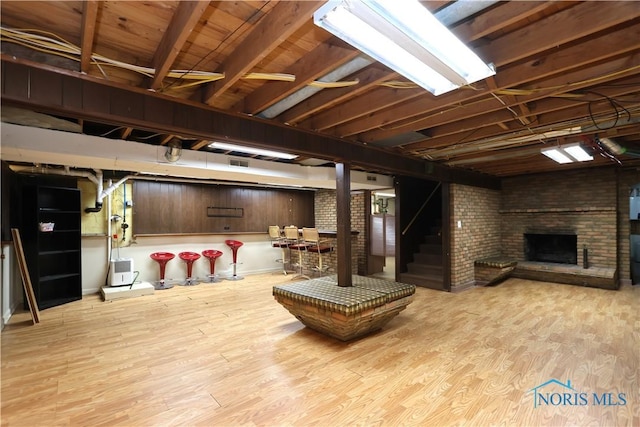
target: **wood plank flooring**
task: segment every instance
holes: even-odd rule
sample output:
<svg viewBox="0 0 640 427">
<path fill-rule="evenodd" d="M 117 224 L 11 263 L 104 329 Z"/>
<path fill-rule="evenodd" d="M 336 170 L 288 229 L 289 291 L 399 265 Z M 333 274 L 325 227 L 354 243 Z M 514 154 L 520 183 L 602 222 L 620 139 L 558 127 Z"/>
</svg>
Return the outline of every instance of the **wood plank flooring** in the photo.
<svg viewBox="0 0 640 427">
<path fill-rule="evenodd" d="M 15 315 L 2 333 L 1 426 L 170 426 L 179 425 L 236 426 L 343 426 L 555 425 L 640 426 L 639 372 L 640 368 L 640 285 L 615 291 L 514 279 L 493 287 L 477 288 L 456 294 L 418 288 L 414 302 L 379 333 L 345 344 L 305 328 L 271 297 L 271 286 L 291 279 L 264 273 L 241 281 L 174 288 L 148 296 L 104 302 L 97 295 L 41 312 L 41 323 L 33 326 L 27 312 Z M 539 405 L 535 409 L 532 389 L 551 379 L 570 383 L 573 389 L 589 396 L 589 405 Z M 624 393 L 626 405 L 592 405 L 591 394 Z M 553 385 L 546 386 L 548 392 L 563 392 Z"/>
</svg>

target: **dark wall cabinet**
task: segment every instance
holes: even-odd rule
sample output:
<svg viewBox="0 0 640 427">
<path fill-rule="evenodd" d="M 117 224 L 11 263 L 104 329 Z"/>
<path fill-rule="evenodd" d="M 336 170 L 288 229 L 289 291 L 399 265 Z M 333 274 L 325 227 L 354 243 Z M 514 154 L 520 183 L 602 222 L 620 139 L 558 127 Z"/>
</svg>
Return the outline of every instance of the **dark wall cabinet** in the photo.
<svg viewBox="0 0 640 427">
<path fill-rule="evenodd" d="M 77 300 L 82 299 L 81 262 L 81 210 L 80 189 L 37 185 L 35 186 L 25 186 L 23 194 L 22 224 L 21 235 L 28 268 L 37 303 L 40 310 Z"/>
</svg>

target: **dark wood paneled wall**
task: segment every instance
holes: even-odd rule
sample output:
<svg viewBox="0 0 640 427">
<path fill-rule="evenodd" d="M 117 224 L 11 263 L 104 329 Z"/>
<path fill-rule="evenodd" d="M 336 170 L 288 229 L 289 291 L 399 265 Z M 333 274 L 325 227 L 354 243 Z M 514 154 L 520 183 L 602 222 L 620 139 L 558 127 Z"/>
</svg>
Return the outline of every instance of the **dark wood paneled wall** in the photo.
<svg viewBox="0 0 640 427">
<path fill-rule="evenodd" d="M 314 207 L 314 193 L 310 191 L 228 186 L 224 185 L 143 181 L 134 181 L 133 188 L 133 234 L 257 232 L 267 232 L 269 224 L 282 226 L 292 224 L 302 227 L 311 227 L 315 226 Z M 230 216 L 208 216 L 208 207 L 242 209 L 242 217 L 231 216 L 234 210 L 229 210 Z"/>
</svg>

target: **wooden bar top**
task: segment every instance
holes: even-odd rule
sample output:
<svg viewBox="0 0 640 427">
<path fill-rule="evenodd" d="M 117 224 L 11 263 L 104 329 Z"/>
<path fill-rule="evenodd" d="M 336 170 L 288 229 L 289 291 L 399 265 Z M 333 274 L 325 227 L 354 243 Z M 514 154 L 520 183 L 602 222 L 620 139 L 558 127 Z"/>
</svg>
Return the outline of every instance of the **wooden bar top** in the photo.
<svg viewBox="0 0 640 427">
<path fill-rule="evenodd" d="M 335 230 L 326 230 L 320 229 L 318 230 L 320 237 L 334 237 L 334 239 L 337 235 L 337 231 Z M 351 230 L 351 235 L 358 235 L 360 231 L 356 230 Z"/>
</svg>

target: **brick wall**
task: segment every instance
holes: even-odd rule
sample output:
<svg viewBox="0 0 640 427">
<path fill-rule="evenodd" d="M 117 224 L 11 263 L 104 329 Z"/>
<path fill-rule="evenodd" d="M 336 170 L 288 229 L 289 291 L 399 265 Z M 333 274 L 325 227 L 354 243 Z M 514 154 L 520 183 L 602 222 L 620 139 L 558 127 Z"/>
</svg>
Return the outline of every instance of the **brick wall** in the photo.
<svg viewBox="0 0 640 427">
<path fill-rule="evenodd" d="M 577 253 L 578 265 L 583 263 L 582 251 L 585 246 L 588 250 L 589 266 L 615 268 L 617 264 L 617 196 L 615 170 L 611 168 L 599 169 L 580 170 L 506 178 L 502 180 L 502 203 L 500 212 L 502 220 L 502 255 L 519 260 L 524 260 L 524 233 L 568 233 L 577 235 Z"/>
<path fill-rule="evenodd" d="M 450 227 L 451 231 L 451 290 L 455 291 L 474 285 L 474 260 L 482 258 L 500 255 L 500 222 L 500 191 L 455 184 L 451 184 L 450 188 L 451 194 L 452 214 Z M 460 229 L 457 225 L 460 220 Z"/>
<path fill-rule="evenodd" d="M 357 238 L 352 238 L 352 272 L 363 275 L 366 274 L 366 256 L 365 247 L 366 237 L 365 196 L 364 192 L 352 192 L 351 197 L 351 229 L 359 232 Z M 337 226 L 336 207 L 336 190 L 318 190 L 315 195 L 314 203 L 316 227 L 320 229 L 336 230 Z"/>
<path fill-rule="evenodd" d="M 366 275 L 367 269 L 366 260 L 367 262 L 366 243 L 366 221 L 368 220 L 365 216 L 365 192 L 352 192 L 351 197 L 351 229 L 359 231 L 358 238 L 356 243 L 351 250 L 356 252 L 357 260 L 357 272 L 361 275 Z"/>
<path fill-rule="evenodd" d="M 316 227 L 319 229 L 335 230 L 337 228 L 336 205 L 336 190 L 318 190 L 315 194 L 314 202 L 315 218 Z"/>
</svg>

